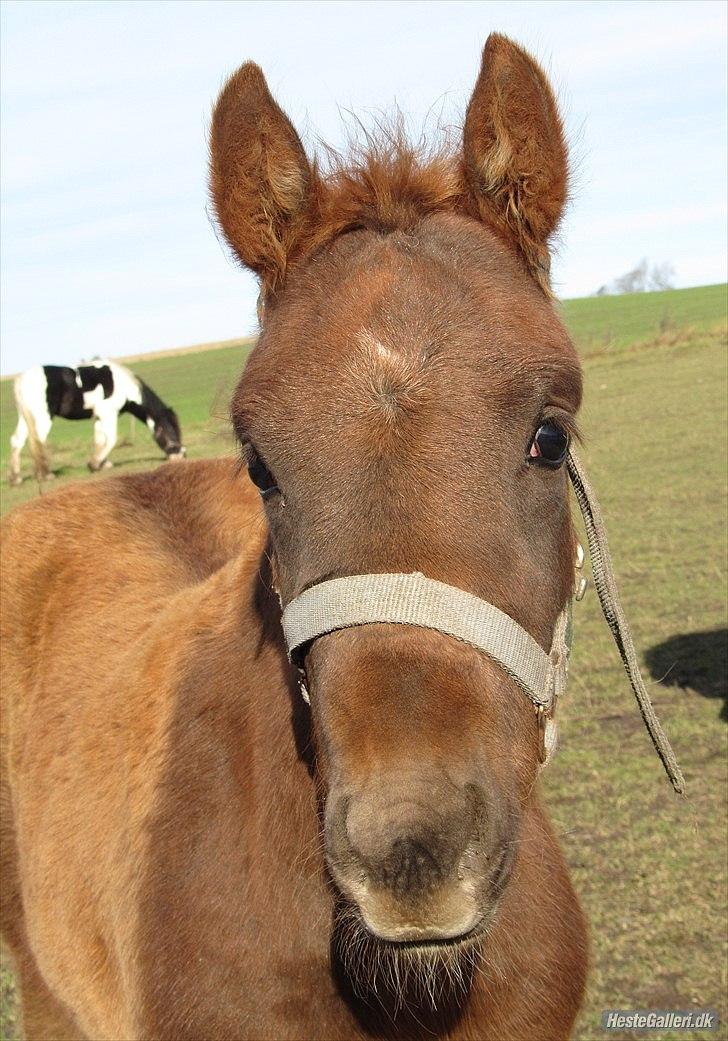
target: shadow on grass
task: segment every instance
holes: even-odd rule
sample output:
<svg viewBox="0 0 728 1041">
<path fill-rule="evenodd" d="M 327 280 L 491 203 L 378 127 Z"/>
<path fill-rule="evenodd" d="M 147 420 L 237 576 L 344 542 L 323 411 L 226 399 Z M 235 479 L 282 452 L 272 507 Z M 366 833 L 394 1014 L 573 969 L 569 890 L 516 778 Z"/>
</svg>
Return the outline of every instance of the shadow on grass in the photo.
<svg viewBox="0 0 728 1041">
<path fill-rule="evenodd" d="M 707 698 L 723 699 L 720 718 L 728 722 L 728 712 L 726 674 L 726 663 L 728 659 L 728 628 L 677 635 L 649 649 L 646 655 L 646 662 L 653 678 L 664 685 L 691 689 Z"/>
</svg>

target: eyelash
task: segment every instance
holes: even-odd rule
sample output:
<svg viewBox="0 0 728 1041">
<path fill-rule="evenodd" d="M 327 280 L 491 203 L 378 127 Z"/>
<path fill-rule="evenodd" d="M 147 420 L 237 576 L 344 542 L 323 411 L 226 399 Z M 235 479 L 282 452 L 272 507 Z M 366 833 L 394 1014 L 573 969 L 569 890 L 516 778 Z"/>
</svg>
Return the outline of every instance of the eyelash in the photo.
<svg viewBox="0 0 728 1041">
<path fill-rule="evenodd" d="M 240 466 L 246 466 L 251 481 L 258 489 L 264 501 L 280 491 L 273 474 L 261 456 L 249 441 L 244 447 Z"/>
</svg>

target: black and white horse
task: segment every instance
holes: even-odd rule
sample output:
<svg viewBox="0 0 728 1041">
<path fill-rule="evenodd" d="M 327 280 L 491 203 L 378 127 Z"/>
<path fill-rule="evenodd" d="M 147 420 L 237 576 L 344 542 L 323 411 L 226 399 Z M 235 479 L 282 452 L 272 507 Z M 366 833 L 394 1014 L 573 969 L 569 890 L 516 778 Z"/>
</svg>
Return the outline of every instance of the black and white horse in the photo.
<svg viewBox="0 0 728 1041">
<path fill-rule="evenodd" d="M 59 416 L 68 419 L 94 418 L 94 451 L 88 465 L 93 472 L 113 465 L 108 457 L 116 442 L 118 417 L 121 412 L 129 412 L 148 426 L 156 442 L 170 460 L 182 459 L 185 454 L 177 415 L 138 377 L 125 367 L 110 361 L 104 360 L 82 365 L 77 368 L 50 365 L 33 367 L 16 377 L 14 387 L 19 421 L 11 440 L 10 482 L 20 484 L 20 452 L 28 439 L 37 477 L 42 480 L 50 476 L 45 450 L 45 446 L 54 417 Z"/>
</svg>

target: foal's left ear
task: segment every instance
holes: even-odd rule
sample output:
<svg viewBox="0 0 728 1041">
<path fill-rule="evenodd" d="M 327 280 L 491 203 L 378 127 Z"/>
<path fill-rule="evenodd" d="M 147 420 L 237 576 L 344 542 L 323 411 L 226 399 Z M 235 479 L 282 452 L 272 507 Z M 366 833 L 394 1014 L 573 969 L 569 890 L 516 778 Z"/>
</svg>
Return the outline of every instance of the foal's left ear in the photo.
<svg viewBox="0 0 728 1041">
<path fill-rule="evenodd" d="M 465 170 L 469 188 L 483 219 L 519 248 L 529 269 L 546 292 L 550 292 L 548 273 L 550 265 L 548 238 L 555 230 L 562 214 L 567 196 L 567 153 L 562 125 L 552 90 L 541 68 L 526 52 L 500 34 L 491 34 L 485 45 L 480 73 L 467 110 L 463 140 Z"/>
<path fill-rule="evenodd" d="M 312 190 L 312 172 L 302 144 L 291 122 L 272 97 L 263 74 L 257 65 L 248 61 L 229 79 L 215 104 L 211 132 L 210 189 L 219 223 L 228 242 L 240 260 L 261 277 L 263 295 L 276 288 L 283 277 L 295 243 L 307 221 Z"/>
</svg>

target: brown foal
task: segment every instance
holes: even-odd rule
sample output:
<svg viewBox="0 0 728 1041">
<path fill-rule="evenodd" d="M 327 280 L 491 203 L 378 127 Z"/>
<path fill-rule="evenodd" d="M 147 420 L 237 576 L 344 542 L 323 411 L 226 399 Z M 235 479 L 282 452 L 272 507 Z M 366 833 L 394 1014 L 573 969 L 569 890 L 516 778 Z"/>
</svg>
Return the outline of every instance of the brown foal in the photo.
<svg viewBox="0 0 728 1041">
<path fill-rule="evenodd" d="M 586 968 L 586 925 L 540 799 L 537 717 L 533 705 L 504 670 L 477 649 L 434 630 L 378 623 L 321 636 L 304 657 L 311 705 L 302 700 L 280 631 L 281 605 L 332 576 L 414 571 L 474 594 L 506 612 L 548 651 L 556 619 L 572 592 L 575 549 L 563 458 L 581 394 L 580 363 L 548 295 L 549 241 L 565 205 L 567 166 L 563 131 L 550 87 L 532 58 L 498 34 L 488 39 L 458 153 L 420 155 L 396 134 L 381 134 L 358 159 L 334 161 L 325 174 L 311 162 L 256 65 L 246 64 L 227 83 L 214 110 L 210 185 L 220 226 L 237 257 L 261 276 L 262 332 L 233 398 L 232 416 L 245 460 L 204 461 L 62 489 L 10 514 L 3 531 L 3 929 L 15 961 L 28 1039 L 326 1039 L 443 1037 L 494 1041 L 567 1039 L 582 998 Z"/>
</svg>

